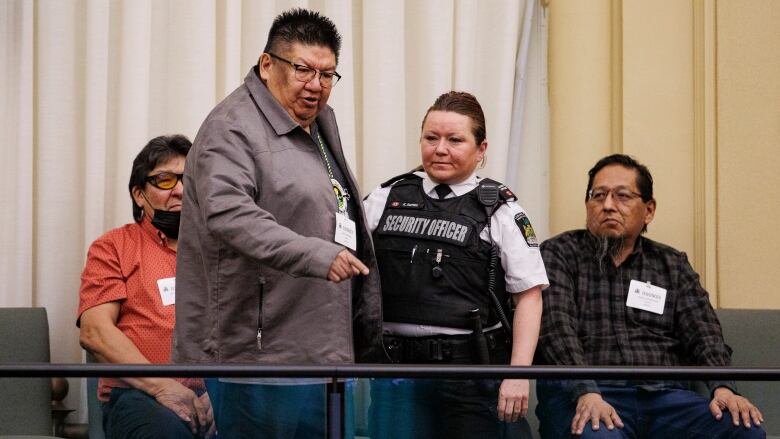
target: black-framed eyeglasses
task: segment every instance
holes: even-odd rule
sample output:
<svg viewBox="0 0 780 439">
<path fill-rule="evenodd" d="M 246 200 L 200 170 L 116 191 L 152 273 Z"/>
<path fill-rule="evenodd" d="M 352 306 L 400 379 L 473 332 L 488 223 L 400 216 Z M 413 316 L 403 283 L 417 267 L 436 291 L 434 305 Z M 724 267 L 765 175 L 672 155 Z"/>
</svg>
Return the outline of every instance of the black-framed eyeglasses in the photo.
<svg viewBox="0 0 780 439">
<path fill-rule="evenodd" d="M 342 76 L 335 71 L 321 71 L 302 64 L 298 64 L 272 53 L 267 52 L 269 56 L 289 64 L 294 68 L 295 74 L 295 78 L 299 81 L 306 83 L 310 82 L 315 76 L 319 75 L 319 80 L 322 87 L 330 88 L 336 85 Z"/>
<path fill-rule="evenodd" d="M 619 188 L 621 187 L 612 189 L 598 188 L 592 189 L 588 191 L 588 200 L 599 203 L 603 203 L 611 192 L 613 200 L 621 204 L 628 204 L 635 199 L 642 196 L 642 195 L 627 188 Z"/>
<path fill-rule="evenodd" d="M 157 174 L 145 177 L 145 181 L 149 183 L 155 187 L 162 190 L 170 190 L 174 188 L 179 181 L 183 181 L 183 174 L 172 173 L 168 172 L 162 172 Z"/>
</svg>

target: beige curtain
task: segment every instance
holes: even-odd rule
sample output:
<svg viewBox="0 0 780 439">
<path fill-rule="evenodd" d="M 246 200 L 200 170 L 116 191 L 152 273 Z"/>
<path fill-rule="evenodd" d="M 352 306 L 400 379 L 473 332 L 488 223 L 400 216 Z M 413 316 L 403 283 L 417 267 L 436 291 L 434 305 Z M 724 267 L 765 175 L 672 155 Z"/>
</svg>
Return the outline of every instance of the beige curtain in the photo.
<svg viewBox="0 0 780 439">
<path fill-rule="evenodd" d="M 272 20 L 281 11 L 297 5 L 319 10 L 334 20 L 344 38 L 339 70 L 343 76 L 329 102 L 335 108 L 348 159 L 359 178 L 364 194 L 386 179 L 419 164 L 418 140 L 421 118 L 436 96 L 452 88 L 475 93 L 486 111 L 490 159 L 480 174 L 504 181 L 508 169 L 521 200 L 543 236 L 547 228 L 547 163 L 543 158 L 547 148 L 546 33 L 544 12 L 535 0 L 429 0 L 425 1 L 265 0 L 0 0 L 0 112 L 0 138 L 3 150 L 0 173 L 5 203 L 0 212 L 0 306 L 44 306 L 49 310 L 53 362 L 81 362 L 82 356 L 75 324 L 79 279 L 88 245 L 104 231 L 132 220 L 127 185 L 131 160 L 149 138 L 165 133 L 182 133 L 193 138 L 209 110 L 240 83 L 261 52 Z M 531 27 L 526 73 L 517 71 L 524 22 Z M 512 125 L 522 123 L 521 135 L 512 139 L 522 153 L 507 163 Z M 519 112 L 515 97 L 525 87 L 523 111 Z M 531 12 L 534 20 L 523 20 Z"/>
</svg>

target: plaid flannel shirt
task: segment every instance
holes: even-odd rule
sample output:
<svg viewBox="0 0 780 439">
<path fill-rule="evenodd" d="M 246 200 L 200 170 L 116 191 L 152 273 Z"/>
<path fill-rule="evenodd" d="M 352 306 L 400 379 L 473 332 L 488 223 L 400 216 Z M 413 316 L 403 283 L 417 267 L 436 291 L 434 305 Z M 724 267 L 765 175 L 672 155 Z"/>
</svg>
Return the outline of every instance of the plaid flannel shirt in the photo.
<svg viewBox="0 0 780 439">
<path fill-rule="evenodd" d="M 537 354 L 538 363 L 557 365 L 665 366 L 701 365 L 706 366 L 730 366 L 731 349 L 725 344 L 719 322 L 704 290 L 685 253 L 643 237 L 638 238 L 634 252 L 617 268 L 608 257 L 601 265 L 596 257 L 597 239 L 586 230 L 576 230 L 561 234 L 544 242 L 541 251 L 551 285 L 544 293 L 542 325 Z M 541 385 L 558 385 L 575 399 L 584 393 L 598 392 L 599 385 L 640 386 L 650 389 L 667 388 L 691 388 L 690 383 L 676 382 L 567 380 L 558 382 L 546 382 Z M 663 315 L 625 306 L 630 280 L 647 282 L 667 290 Z M 710 391 L 722 386 L 735 390 L 734 382 L 708 382 Z"/>
</svg>

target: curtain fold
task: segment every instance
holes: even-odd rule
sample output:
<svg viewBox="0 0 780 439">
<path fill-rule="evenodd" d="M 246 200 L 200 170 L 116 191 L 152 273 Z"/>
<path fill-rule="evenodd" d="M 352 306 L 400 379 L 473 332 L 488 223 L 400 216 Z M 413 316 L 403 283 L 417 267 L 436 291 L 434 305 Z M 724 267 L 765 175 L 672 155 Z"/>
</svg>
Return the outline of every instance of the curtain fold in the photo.
<svg viewBox="0 0 780 439">
<path fill-rule="evenodd" d="M 33 302 L 33 290 L 32 279 L 33 265 L 32 256 L 33 226 L 31 222 L 33 215 L 33 99 L 34 7 L 29 1 L 0 2 L 0 65 L 4 66 L 0 70 L 0 142 L 3 146 L 3 159 L 0 163 L 0 181 L 5 201 L 0 213 L 0 283 L 0 306 L 31 306 Z"/>
<path fill-rule="evenodd" d="M 367 193 L 379 183 L 399 172 L 410 167 L 406 146 L 408 139 L 406 121 L 406 87 L 407 81 L 405 55 L 406 49 L 405 42 L 411 31 L 402 32 L 406 27 L 406 18 L 404 2 L 365 2 L 363 6 L 362 25 L 362 52 L 361 56 L 362 76 L 360 83 L 363 97 L 361 105 L 363 114 L 362 137 L 360 141 L 363 161 L 358 169 L 360 179 L 363 184 L 362 192 Z"/>
<path fill-rule="evenodd" d="M 523 36 L 518 47 L 517 63 L 515 72 L 514 95 L 512 110 L 512 123 L 510 129 L 509 148 L 506 161 L 507 184 L 514 188 L 522 206 L 527 210 L 540 242 L 550 236 L 549 219 L 550 215 L 549 188 L 549 107 L 547 89 L 547 19 L 544 8 L 534 2 L 529 2 L 525 5 Z"/>
</svg>

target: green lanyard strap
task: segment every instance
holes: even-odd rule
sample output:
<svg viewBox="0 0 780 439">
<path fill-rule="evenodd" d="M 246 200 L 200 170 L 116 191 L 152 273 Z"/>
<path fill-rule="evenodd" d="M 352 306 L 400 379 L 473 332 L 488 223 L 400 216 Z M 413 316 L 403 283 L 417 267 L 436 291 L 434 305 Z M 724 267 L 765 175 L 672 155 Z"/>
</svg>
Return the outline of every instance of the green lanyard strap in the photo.
<svg viewBox="0 0 780 439">
<path fill-rule="evenodd" d="M 322 156 L 327 168 L 328 173 L 333 189 L 337 203 L 337 205 L 339 212 L 346 212 L 347 203 L 349 196 L 341 185 L 334 177 L 331 165 L 326 152 L 324 143 L 319 133 L 317 133 L 318 142 Z"/>
<path fill-rule="evenodd" d="M 320 150 L 323 158 L 327 168 L 328 174 L 331 179 L 334 179 L 334 174 L 333 174 L 331 165 L 328 158 L 322 138 L 318 132 L 317 135 Z"/>
</svg>

